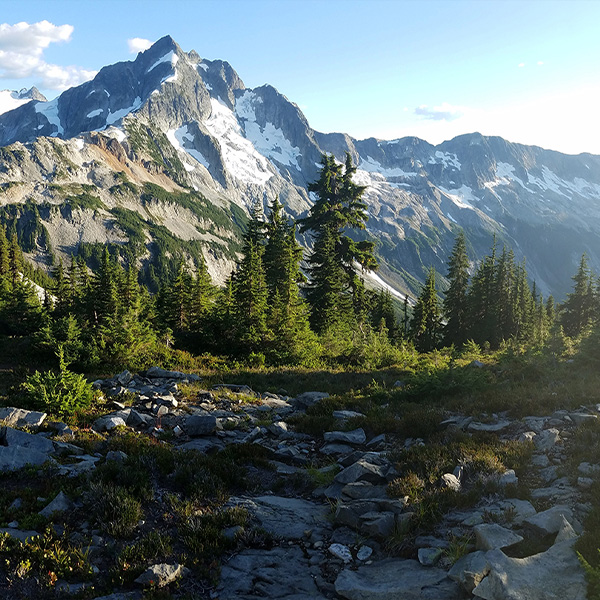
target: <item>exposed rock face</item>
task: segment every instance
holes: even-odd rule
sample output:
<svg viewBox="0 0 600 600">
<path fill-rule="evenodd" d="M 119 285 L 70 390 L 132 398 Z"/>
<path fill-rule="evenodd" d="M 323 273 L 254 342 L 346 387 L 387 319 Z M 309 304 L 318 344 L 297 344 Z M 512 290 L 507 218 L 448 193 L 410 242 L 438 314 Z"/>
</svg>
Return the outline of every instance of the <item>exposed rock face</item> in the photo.
<svg viewBox="0 0 600 600">
<path fill-rule="evenodd" d="M 212 277 L 222 283 L 233 267 L 231 241 L 239 232 L 234 226 L 239 217 L 231 205 L 247 208 L 257 196 L 267 202 L 278 195 L 293 217 L 306 213 L 313 201 L 305 189 L 316 177 L 322 152 L 333 153 L 340 161 L 348 151 L 359 168 L 354 180 L 365 186 L 370 219 L 368 235 L 380 241 L 381 275 L 401 291 L 409 290 L 430 264 L 443 274 L 457 225 L 469 231 L 469 242 L 478 258 L 489 250 L 492 232 L 515 249 L 517 261 L 526 256 L 529 273 L 541 292 L 564 296 L 578 258 L 585 249 L 593 269 L 600 270 L 600 242 L 595 234 L 600 224 L 600 157 L 589 155 L 569 156 L 474 133 L 433 146 L 415 137 L 389 141 L 373 139 L 357 140 L 340 133 L 322 134 L 312 129 L 299 108 L 269 85 L 248 90 L 228 62 L 202 59 L 194 52 L 186 53 L 167 35 L 132 61 L 104 67 L 93 80 L 68 90 L 48 103 L 31 89 L 28 102 L 0 115 L 0 145 L 6 146 L 0 168 L 0 184 L 6 184 L 0 203 L 18 204 L 29 198 L 40 204 L 62 205 L 60 218 L 46 207 L 39 213 L 54 248 L 72 249 L 80 241 L 121 241 L 128 236 L 116 227 L 109 211 L 119 202 L 147 219 L 144 208 L 179 239 L 201 241 Z M 169 190 L 198 190 L 212 204 L 226 210 L 231 226 L 222 223 L 212 230 L 188 209 L 147 201 L 143 208 L 139 195 L 130 188 L 115 198 L 115 173 L 124 173 L 133 184 L 155 183 Z M 48 185 L 93 185 L 104 206 L 71 211 Z"/>
</svg>

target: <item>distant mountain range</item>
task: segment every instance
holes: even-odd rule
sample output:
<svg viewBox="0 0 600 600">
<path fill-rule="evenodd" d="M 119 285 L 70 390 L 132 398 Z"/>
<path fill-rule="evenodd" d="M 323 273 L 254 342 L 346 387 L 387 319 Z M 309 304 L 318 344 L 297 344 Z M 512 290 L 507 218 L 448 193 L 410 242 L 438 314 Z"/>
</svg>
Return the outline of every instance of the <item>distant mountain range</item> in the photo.
<svg viewBox="0 0 600 600">
<path fill-rule="evenodd" d="M 593 268 L 600 272 L 600 156 L 586 154 L 571 156 L 476 133 L 463 135 L 436 146 L 414 137 L 388 141 L 374 139 L 358 140 L 341 133 L 323 134 L 312 129 L 299 108 L 269 84 L 248 90 L 228 62 L 202 59 L 194 50 L 185 54 L 172 38 L 164 37 L 132 61 L 103 67 L 93 80 L 67 90 L 49 103 L 35 90 L 0 93 L 0 216 L 14 224 L 34 261 L 47 262 L 50 251 L 57 255 L 73 253 L 82 244 L 126 244 L 136 238 L 139 261 L 152 263 L 157 236 L 164 235 L 184 253 L 200 247 L 215 279 L 222 283 L 232 268 L 239 247 L 240 215 L 257 197 L 266 205 L 278 195 L 291 216 L 303 216 L 313 203 L 306 186 L 317 178 L 321 153 L 333 153 L 340 161 L 348 151 L 358 166 L 356 181 L 368 187 L 364 196 L 370 209 L 367 236 L 376 241 L 381 268 L 378 276 L 398 291 L 414 295 L 430 264 L 443 276 L 457 230 L 464 229 L 473 261 L 489 252 L 494 233 L 500 249 L 504 243 L 512 247 L 518 260 L 526 259 L 527 270 L 541 292 L 564 298 L 582 253 L 586 252 Z M 137 214 L 135 236 L 130 216 Z"/>
</svg>

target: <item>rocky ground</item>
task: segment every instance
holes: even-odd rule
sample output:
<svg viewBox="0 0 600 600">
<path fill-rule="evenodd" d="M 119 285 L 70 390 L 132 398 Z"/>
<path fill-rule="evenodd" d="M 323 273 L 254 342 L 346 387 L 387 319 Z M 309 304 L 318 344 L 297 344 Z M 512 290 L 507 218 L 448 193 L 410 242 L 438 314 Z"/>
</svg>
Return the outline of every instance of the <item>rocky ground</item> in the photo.
<svg viewBox="0 0 600 600">
<path fill-rule="evenodd" d="M 368 427 L 354 428 L 365 416 L 345 409 L 332 412 L 334 426 L 320 435 L 302 433 L 302 418 L 328 396 L 321 392 L 306 392 L 291 398 L 284 392 L 258 394 L 245 385 L 223 385 L 207 391 L 197 376 L 151 368 L 141 376 L 127 372 L 94 383 L 115 410 L 96 419 L 89 431 L 78 431 L 62 423 L 48 423 L 44 414 L 9 407 L 1 410 L 0 472 L 5 486 L 2 497 L 4 541 L 0 545 L 0 556 L 11 540 L 42 539 L 44 526 L 82 552 L 88 567 L 48 579 L 5 558 L 0 593 L 3 598 L 36 597 L 53 594 L 105 599 L 156 597 L 239 599 L 269 598 L 286 600 L 341 598 L 352 600 L 409 599 L 451 600 L 465 598 L 541 600 L 586 598 L 586 577 L 573 547 L 592 508 L 589 496 L 600 470 L 571 449 L 579 431 L 598 421 L 599 406 L 518 419 L 492 414 L 484 423 L 460 414 L 445 414 L 437 426 L 443 446 L 483 439 L 501 449 L 518 448 L 524 461 L 517 470 L 471 461 L 459 462 L 439 476 L 433 466 L 429 480 L 412 472 L 428 468 L 428 441 L 388 434 L 370 435 Z M 154 477 L 141 518 L 126 532 L 102 523 L 85 487 L 106 495 L 107 484 L 136 487 L 122 476 L 137 450 L 123 443 L 130 429 L 141 433 L 160 449 L 168 449 L 175 462 Z M 169 478 L 168 468 L 184 474 L 185 462 L 221 456 L 236 445 L 240 450 L 235 459 L 246 477 L 244 486 L 233 485 L 232 493 L 199 507 L 182 508 L 186 495 Z M 424 515 L 426 503 L 420 492 L 427 486 L 443 501 L 435 515 Z M 143 541 L 162 532 L 170 538 L 163 549 L 141 552 Z M 32 497 L 27 481 L 47 479 L 48 497 Z M 192 473 L 204 484 L 216 476 L 206 461 Z M 221 544 L 213 548 L 206 540 L 207 514 Z M 21 517 L 24 503 L 40 515 Z M 423 462 L 418 468 L 408 462 L 420 456 Z M 256 448 L 260 460 L 246 460 Z M 201 541 L 191 546 L 191 532 Z M 24 528 L 22 520 L 38 527 Z"/>
</svg>

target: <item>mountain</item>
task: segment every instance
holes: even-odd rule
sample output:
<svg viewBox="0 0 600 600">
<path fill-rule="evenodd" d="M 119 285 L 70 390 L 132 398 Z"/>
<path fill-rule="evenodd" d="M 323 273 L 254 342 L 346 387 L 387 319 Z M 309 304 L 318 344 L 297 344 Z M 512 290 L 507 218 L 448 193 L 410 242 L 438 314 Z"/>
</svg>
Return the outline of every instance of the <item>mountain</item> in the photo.
<svg viewBox="0 0 600 600">
<path fill-rule="evenodd" d="M 0 91 L 0 114 L 13 110 L 18 107 L 33 100 L 42 101 L 46 101 L 46 99 L 35 86 L 29 89 L 21 89 L 20 91 L 4 90 Z"/>
<path fill-rule="evenodd" d="M 186 53 L 167 35 L 132 61 L 103 67 L 93 80 L 68 90 L 50 102 L 30 101 L 0 116 L 0 218 L 18 233 L 32 259 L 44 264 L 51 257 L 78 251 L 90 260 L 106 242 L 146 264 L 150 279 L 180 251 L 191 260 L 202 252 L 213 278 L 222 283 L 233 266 L 245 213 L 256 199 L 266 205 L 278 195 L 291 216 L 304 215 L 314 201 L 305 189 L 317 176 L 322 152 L 332 153 L 341 161 L 347 151 L 358 166 L 356 181 L 365 186 L 370 219 L 365 235 L 376 241 L 381 267 L 378 276 L 401 292 L 415 294 L 430 264 L 442 274 L 458 228 L 466 232 L 472 260 L 489 252 L 495 234 L 499 246 L 511 245 L 518 260 L 526 259 L 527 270 L 541 292 L 564 298 L 582 253 L 586 251 L 591 267 L 600 272 L 600 157 L 588 154 L 573 156 L 472 133 L 435 146 L 413 137 L 389 141 L 375 139 L 357 140 L 340 133 L 323 134 L 312 129 L 299 108 L 269 84 L 248 90 L 228 62 L 202 59 L 195 51 Z"/>
</svg>

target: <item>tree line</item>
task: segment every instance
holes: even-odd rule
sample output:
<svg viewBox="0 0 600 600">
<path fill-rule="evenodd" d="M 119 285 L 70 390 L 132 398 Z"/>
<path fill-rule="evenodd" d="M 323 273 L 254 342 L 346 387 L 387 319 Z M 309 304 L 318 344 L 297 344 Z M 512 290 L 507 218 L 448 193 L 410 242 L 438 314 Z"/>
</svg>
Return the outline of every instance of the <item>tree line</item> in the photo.
<svg viewBox="0 0 600 600">
<path fill-rule="evenodd" d="M 86 367 L 142 367 L 150 362 L 168 362 L 174 347 L 195 354 L 222 354 L 254 363 L 317 365 L 321 361 L 379 366 L 394 363 L 400 349 L 412 345 L 422 353 L 446 346 L 460 347 L 470 341 L 496 349 L 507 339 L 523 344 L 543 344 L 561 327 L 569 337 L 578 337 L 597 321 L 600 314 L 600 288 L 583 255 L 572 292 L 557 312 L 552 296 L 545 300 L 529 282 L 524 262 L 517 265 L 512 249 L 498 251 L 495 239 L 489 254 L 472 270 L 464 234 L 459 233 L 448 261 L 447 285 L 441 301 L 432 267 L 411 311 L 407 298 L 398 312 L 388 290 L 376 292 L 365 288 L 362 271 L 377 269 L 373 241 L 355 241 L 349 232 L 365 229 L 368 209 L 362 198 L 365 188 L 352 181 L 356 169 L 348 155 L 343 166 L 333 156 L 323 155 L 318 180 L 308 187 L 317 199 L 306 217 L 295 222 L 287 217 L 278 198 L 273 201 L 264 216 L 260 202 L 253 205 L 237 267 L 221 290 L 214 285 L 202 259 L 194 273 L 182 261 L 175 276 L 152 295 L 140 283 L 140 272 L 135 264 L 124 265 L 105 248 L 97 269 L 92 274 L 81 256 L 72 258 L 66 267 L 61 259 L 53 270 L 51 284 L 43 296 L 28 282 L 33 276 L 31 266 L 25 261 L 14 236 L 9 240 L 0 226 L 0 333 L 7 335 L 30 335 L 35 349 L 51 358 L 60 346 L 66 361 Z M 297 229 L 311 240 L 312 247 L 307 259 L 296 239 Z"/>
</svg>

